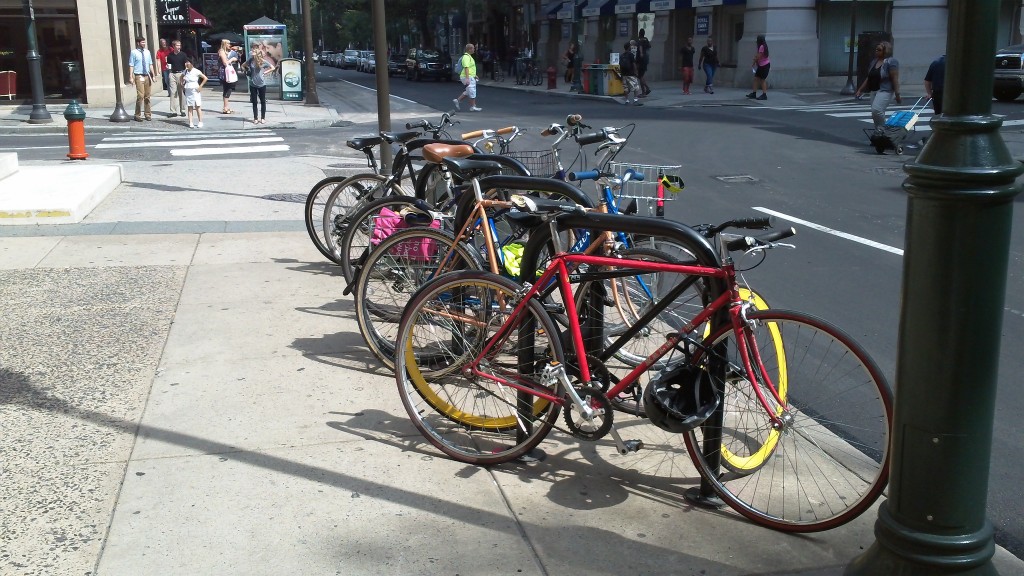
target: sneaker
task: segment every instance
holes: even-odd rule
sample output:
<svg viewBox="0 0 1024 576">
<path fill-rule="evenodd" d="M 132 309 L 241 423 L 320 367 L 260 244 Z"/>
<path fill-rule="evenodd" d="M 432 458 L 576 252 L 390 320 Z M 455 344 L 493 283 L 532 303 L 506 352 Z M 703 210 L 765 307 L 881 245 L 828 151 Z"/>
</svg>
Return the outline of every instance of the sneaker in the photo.
<svg viewBox="0 0 1024 576">
<path fill-rule="evenodd" d="M 475 112 L 483 111 L 481 110 L 483 109 L 475 106 L 474 106 L 470 108 L 470 111 Z"/>
<path fill-rule="evenodd" d="M 190 123 L 189 128 L 194 129 L 196 128 L 196 125 L 195 124 L 191 124 Z"/>
<path fill-rule="evenodd" d="M 757 95 L 756 92 L 751 92 L 746 95 L 746 98 L 752 99 L 756 98 Z"/>
<path fill-rule="evenodd" d="M 143 120 L 143 118 L 141 117 L 134 117 L 134 121 L 138 122 L 142 122 Z"/>
<path fill-rule="evenodd" d="M 453 99 L 453 104 L 455 108 L 457 111 L 461 110 L 460 105 L 460 103 L 458 99 Z"/>
<path fill-rule="evenodd" d="M 756 97 L 756 100 L 767 100 L 767 95 L 766 93 L 762 93 L 761 95 Z"/>
<path fill-rule="evenodd" d="M 712 88 L 708 88 L 708 90 L 707 90 L 709 94 L 714 94 L 714 90 Z"/>
<path fill-rule="evenodd" d="M 633 105 L 638 106 L 643 106 L 644 104 L 638 101 L 635 101 L 633 104 Z"/>
<path fill-rule="evenodd" d="M 199 121 L 197 125 L 198 128 L 203 128 L 203 122 Z"/>
</svg>

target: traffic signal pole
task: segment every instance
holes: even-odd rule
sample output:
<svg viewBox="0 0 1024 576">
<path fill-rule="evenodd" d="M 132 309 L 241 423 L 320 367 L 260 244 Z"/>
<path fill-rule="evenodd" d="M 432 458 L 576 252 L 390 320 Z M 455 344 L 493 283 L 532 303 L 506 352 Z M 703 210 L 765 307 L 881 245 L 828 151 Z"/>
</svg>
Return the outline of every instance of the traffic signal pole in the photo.
<svg viewBox="0 0 1024 576">
<path fill-rule="evenodd" d="M 930 121 L 933 133 L 915 161 L 905 164 L 908 203 L 896 377 L 889 499 L 879 506 L 874 545 L 845 568 L 849 576 L 930 574 L 995 575 L 993 526 L 985 516 L 1013 201 L 1021 187 L 1015 182 L 1024 169 L 1010 154 L 999 131 L 1002 121 L 991 113 L 993 74 L 1000 0 L 949 0 L 943 112 Z"/>
</svg>

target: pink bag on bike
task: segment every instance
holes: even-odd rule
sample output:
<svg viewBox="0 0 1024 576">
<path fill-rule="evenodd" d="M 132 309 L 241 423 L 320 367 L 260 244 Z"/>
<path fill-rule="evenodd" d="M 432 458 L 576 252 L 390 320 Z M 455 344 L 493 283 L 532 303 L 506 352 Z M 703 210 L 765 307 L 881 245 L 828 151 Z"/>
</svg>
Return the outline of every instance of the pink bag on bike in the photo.
<svg viewBox="0 0 1024 576">
<path fill-rule="evenodd" d="M 411 228 L 403 216 L 387 208 L 383 208 L 376 217 L 370 239 L 370 243 L 374 246 L 378 245 L 384 240 L 399 230 Z M 392 247 L 388 253 L 420 261 L 428 260 L 436 251 L 436 241 L 429 239 L 403 242 Z M 440 229 L 440 220 L 434 218 L 429 227 L 434 229 Z"/>
</svg>

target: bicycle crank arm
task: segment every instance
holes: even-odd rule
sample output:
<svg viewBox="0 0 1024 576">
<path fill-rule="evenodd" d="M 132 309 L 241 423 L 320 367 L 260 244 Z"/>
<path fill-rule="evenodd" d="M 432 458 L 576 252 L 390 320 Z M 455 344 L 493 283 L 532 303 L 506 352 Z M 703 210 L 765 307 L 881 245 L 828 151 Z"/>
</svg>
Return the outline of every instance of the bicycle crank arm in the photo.
<svg viewBox="0 0 1024 576">
<path fill-rule="evenodd" d="M 626 455 L 637 452 L 644 447 L 643 440 L 627 440 L 623 441 L 621 437 L 613 426 L 609 431 L 614 441 L 617 450 L 620 455 Z"/>
<path fill-rule="evenodd" d="M 583 400 L 574 388 L 565 370 L 564 365 L 557 363 L 553 363 L 544 368 L 541 379 L 543 385 L 550 387 L 556 383 L 563 388 L 575 407 L 579 410 L 581 415 L 586 421 L 590 422 L 598 415 L 598 411 L 594 410 L 588 403 Z"/>
</svg>

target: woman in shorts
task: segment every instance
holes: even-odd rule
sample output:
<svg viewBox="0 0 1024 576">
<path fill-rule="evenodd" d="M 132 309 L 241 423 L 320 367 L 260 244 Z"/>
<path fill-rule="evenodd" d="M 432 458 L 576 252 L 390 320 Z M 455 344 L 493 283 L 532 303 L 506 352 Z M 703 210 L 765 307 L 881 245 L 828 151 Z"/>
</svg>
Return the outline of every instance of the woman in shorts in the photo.
<svg viewBox="0 0 1024 576">
<path fill-rule="evenodd" d="M 758 35 L 756 39 L 757 46 L 755 55 L 753 59 L 753 91 L 747 95 L 747 98 L 762 100 L 767 100 L 767 78 L 770 68 L 769 52 L 767 46 L 764 35 Z M 757 93 L 759 85 L 762 92 L 760 96 Z"/>
<path fill-rule="evenodd" d="M 185 71 L 183 75 L 183 85 L 187 109 L 189 128 L 203 128 L 202 115 L 202 111 L 201 90 L 208 79 L 199 69 L 195 68 L 191 60 L 186 60 L 185 65 Z M 198 124 L 193 124 L 193 110 L 196 114 Z"/>
</svg>

